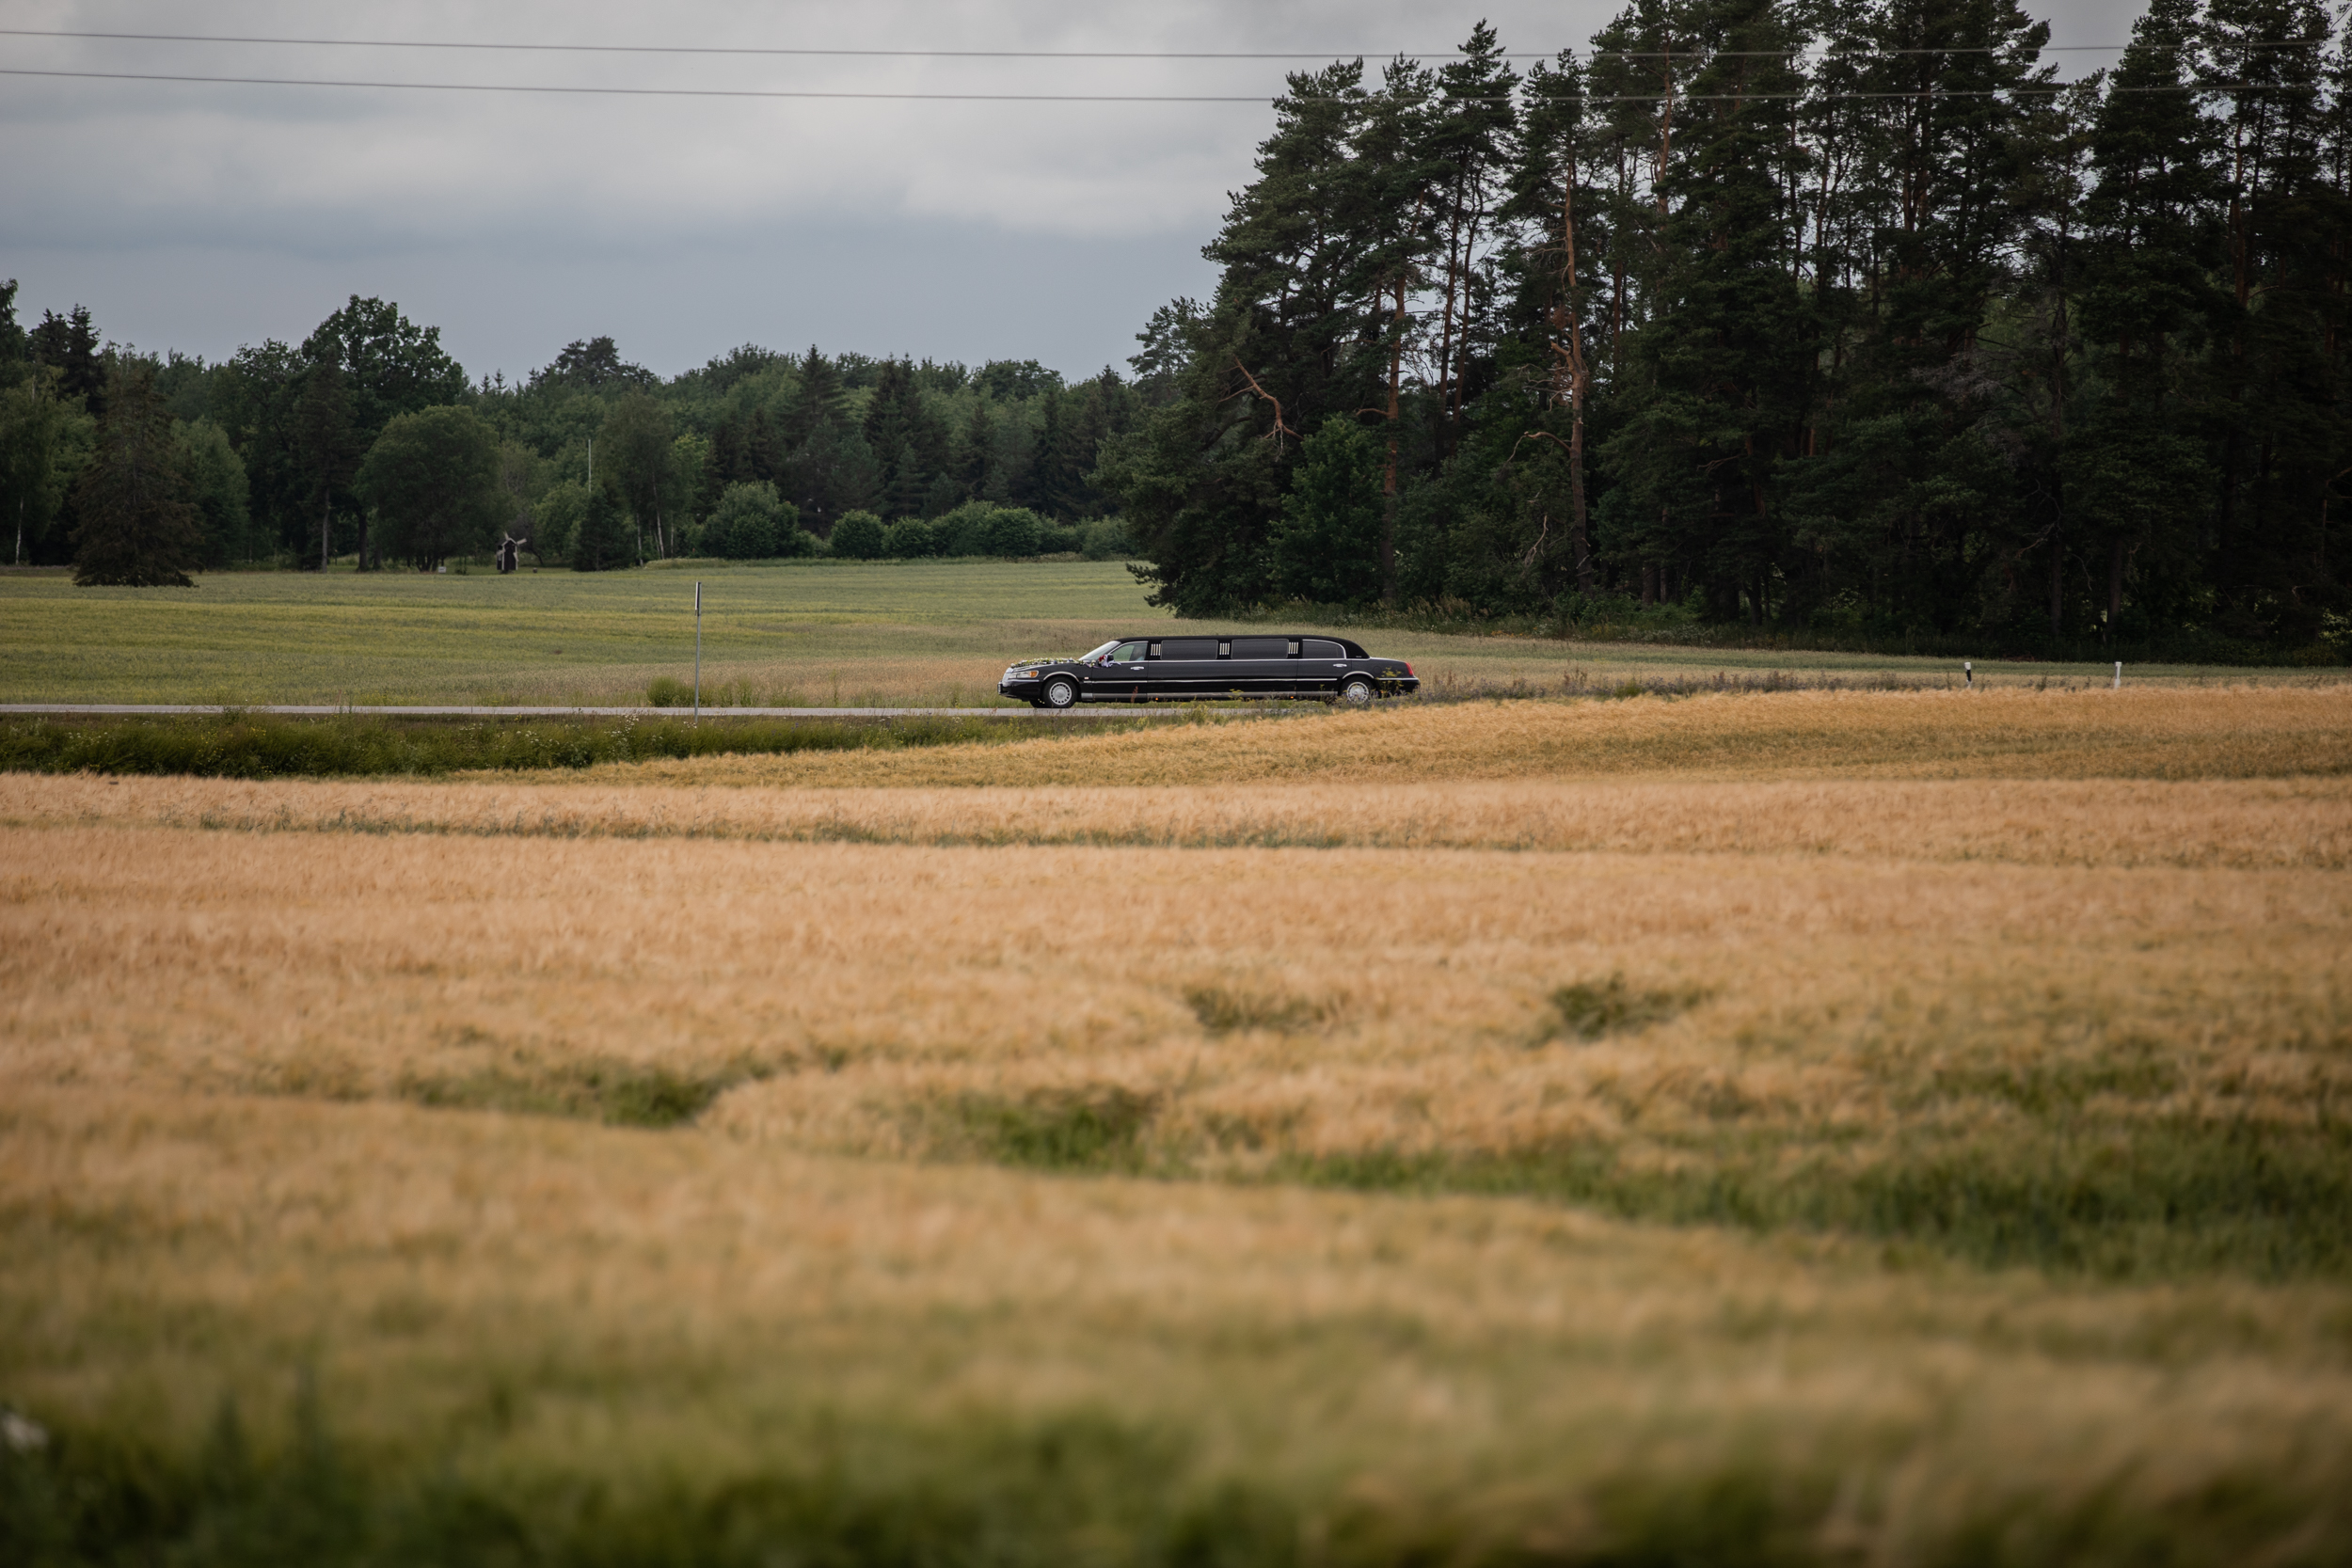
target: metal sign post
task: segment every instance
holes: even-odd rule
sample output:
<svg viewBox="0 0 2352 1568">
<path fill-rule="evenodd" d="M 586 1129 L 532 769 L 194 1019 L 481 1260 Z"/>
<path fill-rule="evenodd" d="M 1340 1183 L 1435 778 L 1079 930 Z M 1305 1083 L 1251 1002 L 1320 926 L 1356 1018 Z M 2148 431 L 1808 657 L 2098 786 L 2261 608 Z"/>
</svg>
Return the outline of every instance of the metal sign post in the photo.
<svg viewBox="0 0 2352 1568">
<path fill-rule="evenodd" d="M 695 648 L 694 687 L 694 722 L 699 723 L 699 682 L 702 642 L 702 585 L 698 580 L 694 586 Z"/>
</svg>

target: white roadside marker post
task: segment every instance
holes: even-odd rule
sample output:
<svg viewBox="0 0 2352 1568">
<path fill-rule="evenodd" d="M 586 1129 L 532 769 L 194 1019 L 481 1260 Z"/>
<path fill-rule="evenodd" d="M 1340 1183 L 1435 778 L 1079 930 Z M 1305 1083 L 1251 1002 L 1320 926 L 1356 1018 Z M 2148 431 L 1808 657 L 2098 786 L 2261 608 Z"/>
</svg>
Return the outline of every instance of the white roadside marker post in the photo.
<svg viewBox="0 0 2352 1568">
<path fill-rule="evenodd" d="M 698 580 L 694 586 L 695 656 L 694 675 L 694 723 L 699 723 L 699 676 L 702 643 L 702 585 Z"/>
<path fill-rule="evenodd" d="M 1963 660 L 1963 671 L 1965 682 L 1968 689 L 1973 689 L 1973 666 L 1972 661 Z"/>
<path fill-rule="evenodd" d="M 2114 665 L 2114 673 L 2112 689 L 2120 690 L 2121 683 L 2122 661 L 2116 661 Z"/>
</svg>

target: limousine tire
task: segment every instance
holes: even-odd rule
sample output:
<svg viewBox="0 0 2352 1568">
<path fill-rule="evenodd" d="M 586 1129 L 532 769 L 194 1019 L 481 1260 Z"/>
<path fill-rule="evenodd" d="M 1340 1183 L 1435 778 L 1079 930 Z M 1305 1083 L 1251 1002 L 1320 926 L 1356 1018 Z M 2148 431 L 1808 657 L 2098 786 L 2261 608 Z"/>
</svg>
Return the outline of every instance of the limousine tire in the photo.
<svg viewBox="0 0 2352 1568">
<path fill-rule="evenodd" d="M 1075 682 L 1067 676 L 1057 675 L 1049 679 L 1042 688 L 1040 706 L 1054 709 L 1066 709 L 1076 704 L 1078 693 Z"/>
<path fill-rule="evenodd" d="M 1348 705 L 1359 707 L 1366 707 L 1372 705 L 1376 694 L 1374 685 L 1368 678 L 1359 675 L 1347 678 L 1341 688 L 1340 700 Z"/>
</svg>

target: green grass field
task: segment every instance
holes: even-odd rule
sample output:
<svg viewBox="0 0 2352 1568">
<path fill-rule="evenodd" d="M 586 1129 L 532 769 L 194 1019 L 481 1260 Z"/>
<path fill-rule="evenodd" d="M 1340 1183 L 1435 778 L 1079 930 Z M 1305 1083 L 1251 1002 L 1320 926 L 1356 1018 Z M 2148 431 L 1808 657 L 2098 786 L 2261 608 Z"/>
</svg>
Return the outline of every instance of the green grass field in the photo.
<svg viewBox="0 0 2352 1568">
<path fill-rule="evenodd" d="M 640 702 L 655 677 L 688 678 L 694 665 L 693 582 L 704 582 L 703 664 L 707 701 L 739 705 L 994 705 L 997 674 L 1016 656 L 1083 649 L 1117 633 L 1166 621 L 1124 566 L 1115 562 L 823 562 L 757 565 L 688 562 L 638 572 L 592 575 L 558 571 L 449 576 L 269 573 L 208 574 L 195 590 L 76 589 L 63 571 L 0 571 L 0 702 L 311 704 L 622 705 Z M 1359 634 L 1378 651 L 1412 659 L 1434 694 L 1559 691 L 1569 677 L 1590 686 L 1726 672 L 1937 680 L 1959 675 L 1952 659 L 1563 642 L 1520 636 L 1467 637 L 1382 630 Z M 1979 682 L 2100 681 L 2105 667 L 2009 663 L 1979 668 Z M 2229 678 L 2226 672 L 2156 665 L 2128 671 L 2132 680 Z M 2263 682 L 2314 678 L 2308 671 L 2262 674 Z"/>
</svg>

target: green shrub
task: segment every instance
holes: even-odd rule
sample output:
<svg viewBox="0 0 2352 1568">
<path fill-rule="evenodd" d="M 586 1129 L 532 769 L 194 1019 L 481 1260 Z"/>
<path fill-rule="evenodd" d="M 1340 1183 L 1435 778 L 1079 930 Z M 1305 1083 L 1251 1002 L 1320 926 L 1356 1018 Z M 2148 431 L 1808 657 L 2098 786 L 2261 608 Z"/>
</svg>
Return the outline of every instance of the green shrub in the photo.
<svg viewBox="0 0 2352 1568">
<path fill-rule="evenodd" d="M 879 559 L 884 552 L 885 531 L 882 519 L 868 512 L 854 510 L 843 515 L 835 523 L 831 537 L 831 552 L 836 557 L 858 560 Z"/>
<path fill-rule="evenodd" d="M 746 560 L 771 558 L 781 553 L 780 541 L 784 529 L 797 531 L 798 510 L 781 499 L 773 483 L 764 482 L 729 483 L 704 527 L 703 548 L 710 555 L 725 559 Z"/>
<path fill-rule="evenodd" d="M 884 554 L 893 559 L 918 559 L 938 553 L 938 531 L 932 523 L 917 517 L 905 517 L 890 524 L 885 531 Z"/>
<path fill-rule="evenodd" d="M 688 683 L 670 676 L 660 676 L 650 682 L 647 689 L 647 701 L 650 705 L 660 708 L 691 706 L 693 700 L 693 688 Z"/>
<path fill-rule="evenodd" d="M 1134 552 L 1122 518 L 1113 517 L 1089 521 L 1083 526 L 1080 531 L 1081 542 L 1079 547 L 1087 559 L 1093 561 L 1116 560 Z"/>
<path fill-rule="evenodd" d="M 785 520 L 780 524 L 775 555 L 781 559 L 804 559 L 818 557 L 826 553 L 826 543 L 799 522 L 798 509 L 787 501 L 784 505 Z"/>
<path fill-rule="evenodd" d="M 1046 555 L 1080 552 L 1084 537 L 1079 525 L 1055 522 L 1047 522 L 1040 531 L 1037 553 Z"/>
<path fill-rule="evenodd" d="M 1038 554 L 1042 525 L 1035 513 L 1024 508 L 996 508 L 983 522 L 980 529 L 980 553 L 998 558 L 1016 558 Z"/>
<path fill-rule="evenodd" d="M 986 554 L 985 532 L 987 522 L 998 509 L 991 502 L 975 500 L 966 502 L 939 517 L 934 523 L 935 553 L 943 556 L 961 557 Z"/>
</svg>

